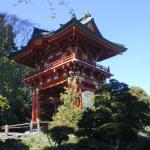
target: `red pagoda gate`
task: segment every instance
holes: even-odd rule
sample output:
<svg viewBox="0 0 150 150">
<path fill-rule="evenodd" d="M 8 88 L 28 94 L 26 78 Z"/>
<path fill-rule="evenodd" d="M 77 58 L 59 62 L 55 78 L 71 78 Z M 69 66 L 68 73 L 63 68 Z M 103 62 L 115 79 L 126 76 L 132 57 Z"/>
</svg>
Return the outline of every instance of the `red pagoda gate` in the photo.
<svg viewBox="0 0 150 150">
<path fill-rule="evenodd" d="M 28 43 L 26 47 L 19 51 L 10 53 L 10 58 L 17 62 L 21 64 L 26 65 L 34 69 L 23 81 L 26 85 L 32 87 L 33 90 L 32 95 L 32 121 L 36 122 L 37 118 L 44 120 L 50 119 L 50 114 L 55 113 L 59 104 L 59 97 L 61 92 L 63 92 L 65 86 L 68 86 L 70 81 L 71 77 L 74 77 L 73 84 L 74 88 L 78 94 L 77 106 L 82 108 L 82 92 L 87 91 L 96 92 L 97 88 L 101 83 L 112 75 L 110 72 L 109 68 L 103 67 L 97 63 L 114 56 L 120 54 L 126 50 L 126 49 L 123 45 L 114 43 L 105 39 L 100 32 L 97 27 L 93 19 L 90 14 L 86 14 L 86 15 L 78 21 L 75 16 L 68 22 L 60 27 L 57 31 L 51 32 L 35 28 L 32 37 Z"/>
</svg>

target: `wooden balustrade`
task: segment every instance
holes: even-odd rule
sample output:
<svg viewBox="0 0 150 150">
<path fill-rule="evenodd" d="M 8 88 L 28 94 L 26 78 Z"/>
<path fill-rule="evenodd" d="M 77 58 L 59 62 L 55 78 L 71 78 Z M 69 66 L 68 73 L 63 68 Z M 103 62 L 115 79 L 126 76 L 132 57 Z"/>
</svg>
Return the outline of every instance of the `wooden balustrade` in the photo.
<svg viewBox="0 0 150 150">
<path fill-rule="evenodd" d="M 85 63 L 95 67 L 104 71 L 110 73 L 110 71 L 109 67 L 105 67 L 101 65 L 96 62 L 93 62 L 82 58 L 78 56 L 78 58 L 77 59 Z"/>
<path fill-rule="evenodd" d="M 55 62 L 48 64 L 48 66 L 43 67 L 39 69 L 32 70 L 25 78 L 27 78 L 31 76 L 35 75 L 39 73 L 41 73 L 46 70 L 50 70 L 50 69 L 60 65 L 68 62 L 69 61 L 73 60 L 75 58 L 74 55 L 75 54 L 72 54 L 62 59 L 58 60 L 55 61 Z M 110 73 L 109 66 L 108 68 L 98 64 L 95 62 L 95 63 L 91 61 L 86 60 L 79 57 L 75 59 L 78 61 L 79 60 L 85 64 L 90 65 L 97 68 L 97 69 L 101 69 L 103 71 Z"/>
<path fill-rule="evenodd" d="M 39 69 L 35 69 L 30 72 L 25 78 L 27 78 L 34 75 L 44 71 L 50 69 L 59 65 L 67 62 L 73 59 L 74 57 L 73 53 L 72 55 L 70 55 L 64 58 L 65 59 L 56 60 L 55 62 L 48 64 L 48 66 L 43 67 Z"/>
</svg>

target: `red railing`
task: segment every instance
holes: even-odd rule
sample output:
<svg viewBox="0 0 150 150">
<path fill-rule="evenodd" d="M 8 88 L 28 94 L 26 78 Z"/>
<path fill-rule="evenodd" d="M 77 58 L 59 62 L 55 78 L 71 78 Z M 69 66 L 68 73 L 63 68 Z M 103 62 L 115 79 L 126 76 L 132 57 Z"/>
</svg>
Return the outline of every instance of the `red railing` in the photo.
<svg viewBox="0 0 150 150">
<path fill-rule="evenodd" d="M 31 76 L 35 75 L 39 73 L 42 73 L 43 71 L 50 70 L 50 69 L 63 64 L 64 63 L 66 63 L 71 60 L 75 58 L 75 56 L 76 55 L 72 54 L 68 56 L 63 59 L 55 61 L 56 62 L 51 63 L 48 65 L 39 69 L 32 70 L 26 77 L 27 78 Z M 103 66 L 96 63 L 94 63 L 90 61 L 84 59 L 78 58 L 76 58 L 77 61 L 81 61 L 80 62 L 91 66 L 92 67 L 96 67 L 94 68 L 101 69 L 103 71 L 110 73 L 109 66 L 108 68 Z"/>
<path fill-rule="evenodd" d="M 72 60 L 74 57 L 73 53 L 72 55 L 70 55 L 67 57 L 63 59 L 55 61 L 55 62 L 50 64 L 51 69 L 52 68 L 59 65 L 67 62 L 68 61 Z"/>
<path fill-rule="evenodd" d="M 76 58 L 79 60 L 83 63 L 89 65 L 91 65 L 93 68 L 93 66 L 98 69 L 100 69 L 106 72 L 110 73 L 110 71 L 109 67 L 105 67 L 101 65 L 96 63 L 96 62 L 89 61 L 81 58 Z"/>
<path fill-rule="evenodd" d="M 50 70 L 50 69 L 59 65 L 67 62 L 68 61 L 72 60 L 74 58 L 74 54 L 73 54 L 71 55 L 70 55 L 66 57 L 65 58 L 60 60 L 56 60 L 55 62 L 51 63 L 46 66 L 39 69 L 34 69 L 24 78 L 27 78 L 31 76 L 35 75 L 42 72 L 46 70 Z"/>
</svg>

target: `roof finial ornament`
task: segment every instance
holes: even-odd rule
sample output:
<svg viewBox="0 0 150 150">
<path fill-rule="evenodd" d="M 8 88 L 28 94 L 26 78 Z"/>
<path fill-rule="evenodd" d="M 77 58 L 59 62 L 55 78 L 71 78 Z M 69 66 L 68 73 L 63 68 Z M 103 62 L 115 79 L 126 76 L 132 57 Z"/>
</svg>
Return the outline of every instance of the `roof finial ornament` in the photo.
<svg viewBox="0 0 150 150">
<path fill-rule="evenodd" d="M 84 15 L 84 17 L 91 17 L 91 15 L 88 10 L 85 10 Z"/>
<path fill-rule="evenodd" d="M 73 13 L 69 13 L 71 14 L 71 18 L 76 18 L 75 12 L 71 12 Z"/>
</svg>

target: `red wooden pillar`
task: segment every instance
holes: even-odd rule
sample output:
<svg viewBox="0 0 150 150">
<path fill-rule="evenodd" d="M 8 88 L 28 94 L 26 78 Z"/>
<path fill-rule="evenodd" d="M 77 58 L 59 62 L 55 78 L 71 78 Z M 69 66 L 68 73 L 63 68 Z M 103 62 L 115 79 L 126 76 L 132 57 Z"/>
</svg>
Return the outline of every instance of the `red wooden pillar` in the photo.
<svg viewBox="0 0 150 150">
<path fill-rule="evenodd" d="M 36 88 L 36 96 L 35 94 L 36 100 L 35 99 L 36 103 L 36 122 L 37 120 L 38 119 L 40 118 L 40 103 L 39 99 L 40 101 L 39 96 L 39 90 L 40 89 Z"/>
<path fill-rule="evenodd" d="M 78 103 L 77 94 L 78 87 L 77 84 L 77 80 L 75 76 L 74 75 L 73 84 L 73 90 L 74 94 L 73 92 L 75 98 L 76 98 L 74 103 L 73 104 L 73 108 L 74 108 L 78 107 Z"/>
<path fill-rule="evenodd" d="M 82 90 L 79 85 L 78 81 L 78 77 L 76 76 L 74 76 L 73 79 L 73 81 L 70 80 L 72 80 L 71 76 L 69 79 L 68 77 L 68 87 L 69 89 L 72 85 L 73 90 L 74 94 L 73 92 L 75 98 L 76 98 L 75 102 L 73 102 L 73 108 L 77 108 L 78 107 L 82 109 Z"/>
<path fill-rule="evenodd" d="M 36 96 L 35 98 L 36 94 L 35 96 L 35 90 L 33 90 L 32 95 L 32 122 L 35 122 L 36 120 L 36 113 L 35 102 L 36 104 L 35 100 Z"/>
<path fill-rule="evenodd" d="M 40 116 L 40 108 L 39 95 L 39 91 L 37 87 L 34 91 L 33 89 L 32 98 L 32 122 L 37 122 L 37 118 L 38 120 Z"/>
<path fill-rule="evenodd" d="M 77 76 L 75 76 L 74 79 L 73 83 L 74 93 L 75 98 L 76 96 L 76 101 L 74 107 L 78 107 L 78 108 L 82 109 L 82 91 L 80 78 Z"/>
</svg>

